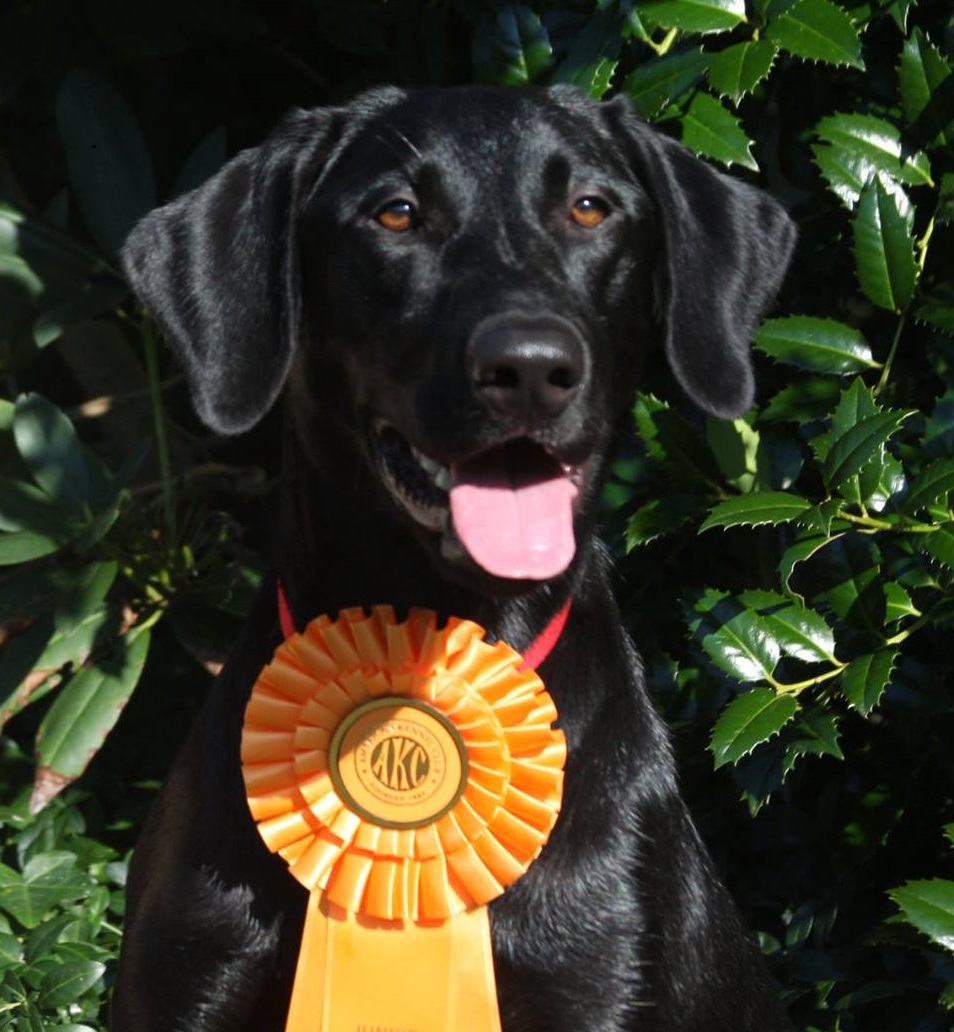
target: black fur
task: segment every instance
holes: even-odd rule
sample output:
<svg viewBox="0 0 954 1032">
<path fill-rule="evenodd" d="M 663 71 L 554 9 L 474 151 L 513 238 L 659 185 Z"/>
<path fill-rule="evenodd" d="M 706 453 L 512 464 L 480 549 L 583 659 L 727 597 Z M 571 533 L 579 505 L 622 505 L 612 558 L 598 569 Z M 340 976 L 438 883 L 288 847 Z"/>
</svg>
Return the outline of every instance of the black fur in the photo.
<svg viewBox="0 0 954 1032">
<path fill-rule="evenodd" d="M 650 703 L 640 661 L 623 630 L 609 587 L 605 553 L 593 534 L 595 500 L 613 431 L 630 407 L 644 353 L 661 342 L 682 387 L 701 408 L 720 416 L 739 415 L 753 401 L 749 337 L 780 282 L 795 238 L 791 222 L 769 197 L 718 173 L 636 119 L 624 100 L 596 105 L 566 87 L 533 92 L 472 87 L 450 90 L 374 90 L 345 108 L 294 113 L 262 147 L 241 154 L 203 187 L 146 217 L 125 248 L 126 273 L 183 362 L 198 410 L 210 427 L 229 434 L 253 426 L 285 387 L 287 419 L 280 574 L 300 621 L 349 606 L 387 602 L 473 618 L 517 648 L 524 648 L 568 596 L 574 596 L 569 625 L 540 672 L 557 704 L 569 747 L 563 811 L 542 857 L 490 908 L 499 994 L 505 1032 L 717 1032 L 781 1032 L 790 1026 L 680 799 L 667 734 Z M 278 1032 L 283 1028 L 305 893 L 262 844 L 244 803 L 238 758 L 239 728 L 252 683 L 280 640 L 273 583 L 268 584 L 167 783 L 139 846 L 130 876 L 126 934 L 113 1003 L 112 1032 Z M 421 452 L 446 465 L 518 438 L 576 468 L 582 485 L 575 514 L 576 556 L 564 572 L 544 582 L 496 577 L 474 563 L 453 529 L 429 530 L 397 503 L 383 482 L 377 420 L 384 418 Z M 488 350 L 511 349 L 529 369 L 543 351 L 560 375 L 539 390 L 479 371 Z M 394 197 L 415 203 L 420 219 L 408 233 L 389 232 L 374 217 Z M 583 195 L 606 205 L 606 221 L 588 230 L 570 220 L 570 206 Z"/>
</svg>

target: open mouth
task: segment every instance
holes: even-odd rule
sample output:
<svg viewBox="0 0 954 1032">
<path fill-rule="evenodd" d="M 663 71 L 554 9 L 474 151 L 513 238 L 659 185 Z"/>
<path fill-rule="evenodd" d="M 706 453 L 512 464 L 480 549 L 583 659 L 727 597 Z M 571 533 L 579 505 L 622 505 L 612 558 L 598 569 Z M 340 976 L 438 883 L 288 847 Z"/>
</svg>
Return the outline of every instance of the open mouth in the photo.
<svg viewBox="0 0 954 1032">
<path fill-rule="evenodd" d="M 380 419 L 374 426 L 374 443 L 383 482 L 396 502 L 424 529 L 443 534 L 453 531 L 475 563 L 494 576 L 516 579 L 546 580 L 563 573 L 575 554 L 573 523 L 575 504 L 584 475 L 583 467 L 563 464 L 542 446 L 527 438 L 519 438 L 446 466 L 419 452 L 390 424 Z"/>
</svg>

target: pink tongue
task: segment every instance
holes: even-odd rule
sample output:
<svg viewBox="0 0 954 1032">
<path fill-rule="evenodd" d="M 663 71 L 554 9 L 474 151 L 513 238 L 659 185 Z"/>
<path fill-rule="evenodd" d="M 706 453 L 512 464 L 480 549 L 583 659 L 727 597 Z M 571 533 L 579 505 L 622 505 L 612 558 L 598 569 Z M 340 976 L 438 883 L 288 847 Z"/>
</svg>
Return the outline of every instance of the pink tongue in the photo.
<svg viewBox="0 0 954 1032">
<path fill-rule="evenodd" d="M 578 491 L 555 462 L 534 445 L 517 443 L 496 449 L 453 467 L 450 508 L 457 535 L 473 559 L 488 572 L 499 577 L 542 580 L 556 576 L 568 566 L 575 552 L 572 503 Z"/>
</svg>

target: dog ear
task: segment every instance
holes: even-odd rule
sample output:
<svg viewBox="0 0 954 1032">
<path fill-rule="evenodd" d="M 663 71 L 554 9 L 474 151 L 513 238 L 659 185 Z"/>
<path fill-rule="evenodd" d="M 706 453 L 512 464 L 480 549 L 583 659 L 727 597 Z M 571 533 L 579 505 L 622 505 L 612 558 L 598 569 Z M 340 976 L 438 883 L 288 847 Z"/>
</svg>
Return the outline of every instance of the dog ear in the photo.
<svg viewBox="0 0 954 1032">
<path fill-rule="evenodd" d="M 785 210 L 767 194 L 713 169 L 680 144 L 642 122 L 624 97 L 603 105 L 637 176 L 654 200 L 664 252 L 656 274 L 657 305 L 665 333 L 665 349 L 670 366 L 689 397 L 704 410 L 723 419 L 741 416 L 754 402 L 754 379 L 750 356 L 751 337 L 782 282 L 794 247 L 797 230 Z"/>
<path fill-rule="evenodd" d="M 301 304 L 296 233 L 298 213 L 340 129 L 342 112 L 332 109 L 292 112 L 262 145 L 239 154 L 201 187 L 150 213 L 134 227 L 121 252 L 124 271 L 137 296 L 150 311 L 184 368 L 196 410 L 203 421 L 217 433 L 234 434 L 249 429 L 270 409 L 284 384 L 298 337 Z"/>
</svg>

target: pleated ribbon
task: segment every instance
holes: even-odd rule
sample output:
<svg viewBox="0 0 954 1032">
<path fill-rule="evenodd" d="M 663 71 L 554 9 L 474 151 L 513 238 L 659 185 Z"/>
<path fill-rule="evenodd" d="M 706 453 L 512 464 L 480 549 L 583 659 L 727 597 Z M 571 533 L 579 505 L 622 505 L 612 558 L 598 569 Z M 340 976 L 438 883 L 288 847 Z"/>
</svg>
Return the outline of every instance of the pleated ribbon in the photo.
<svg viewBox="0 0 954 1032">
<path fill-rule="evenodd" d="M 418 609 L 400 624 L 389 606 L 345 611 L 335 621 L 320 616 L 281 645 L 258 679 L 248 703 L 242 737 L 242 765 L 250 809 L 267 848 L 281 856 L 310 896 L 285 1032 L 499 1032 L 487 905 L 527 870 L 547 840 L 559 810 L 566 749 L 562 732 L 552 728 L 557 712 L 536 672 L 522 668 L 523 656 L 504 643 L 488 644 L 480 625 L 455 618 L 438 630 L 434 613 Z"/>
</svg>

